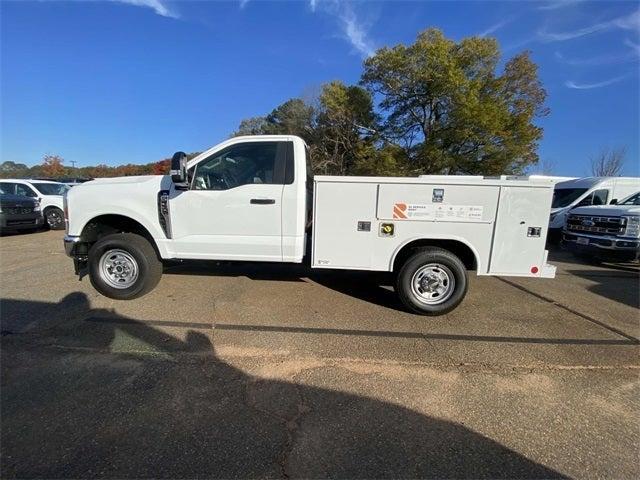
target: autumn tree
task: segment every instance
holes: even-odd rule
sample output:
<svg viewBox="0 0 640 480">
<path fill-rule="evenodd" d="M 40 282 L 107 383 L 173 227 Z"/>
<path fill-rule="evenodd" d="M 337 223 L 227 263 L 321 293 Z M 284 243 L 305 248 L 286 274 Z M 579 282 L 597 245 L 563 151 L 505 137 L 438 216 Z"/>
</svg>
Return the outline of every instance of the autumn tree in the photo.
<svg viewBox="0 0 640 480">
<path fill-rule="evenodd" d="M 626 149 L 625 147 L 620 147 L 618 148 L 610 149 L 606 148 L 601 151 L 590 159 L 591 163 L 591 174 L 596 177 L 607 177 L 620 176 L 625 161 Z"/>
<path fill-rule="evenodd" d="M 164 175 L 168 174 L 170 169 L 171 159 L 166 158 L 153 164 L 152 171 L 153 175 Z"/>
<path fill-rule="evenodd" d="M 401 45 L 381 49 L 365 61 L 362 83 L 374 95 L 380 99 L 379 106 L 385 119 L 384 134 L 402 146 L 414 172 L 418 173 L 447 173 L 488 174 L 517 173 L 538 161 L 537 146 L 542 136 L 542 129 L 533 123 L 535 119 L 549 114 L 544 105 L 546 94 L 538 78 L 537 67 L 526 52 L 517 55 L 507 62 L 501 75 L 496 72 L 501 57 L 496 39 L 473 37 L 456 42 L 446 38 L 439 29 L 428 29 L 418 35 L 416 42 L 409 46 Z"/>
<path fill-rule="evenodd" d="M 56 155 L 50 155 L 48 154 L 43 157 L 43 161 L 41 167 L 42 174 L 47 177 L 52 178 L 62 177 L 65 173 L 65 169 L 63 165 L 64 160 L 60 156 Z"/>
</svg>

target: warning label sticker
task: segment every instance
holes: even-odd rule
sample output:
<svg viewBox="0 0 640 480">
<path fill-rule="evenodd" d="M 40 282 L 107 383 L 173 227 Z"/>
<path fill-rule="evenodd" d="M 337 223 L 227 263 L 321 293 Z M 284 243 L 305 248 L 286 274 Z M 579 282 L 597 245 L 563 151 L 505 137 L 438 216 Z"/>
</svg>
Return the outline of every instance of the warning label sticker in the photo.
<svg viewBox="0 0 640 480">
<path fill-rule="evenodd" d="M 400 219 L 430 220 L 459 221 L 481 221 L 483 213 L 483 206 L 435 204 L 417 204 L 395 203 L 393 207 L 393 219 Z"/>
</svg>

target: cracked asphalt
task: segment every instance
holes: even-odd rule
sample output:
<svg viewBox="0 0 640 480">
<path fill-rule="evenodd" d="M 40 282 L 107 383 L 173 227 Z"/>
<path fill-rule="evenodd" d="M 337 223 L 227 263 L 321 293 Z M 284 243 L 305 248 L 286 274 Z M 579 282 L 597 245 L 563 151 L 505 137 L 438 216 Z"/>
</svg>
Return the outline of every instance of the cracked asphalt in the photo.
<svg viewBox="0 0 640 480">
<path fill-rule="evenodd" d="M 342 272 L 313 272 L 296 265 L 168 264 L 159 287 L 141 299 L 122 303 L 99 296 L 87 280 L 77 281 L 70 260 L 63 255 L 61 231 L 0 237 L 1 404 L 0 478 L 640 478 L 639 304 L 640 272 L 637 265 L 587 265 L 558 250 L 550 255 L 559 272 L 555 280 L 471 277 L 469 295 L 458 309 L 443 317 L 427 318 L 403 312 L 384 275 Z"/>
</svg>

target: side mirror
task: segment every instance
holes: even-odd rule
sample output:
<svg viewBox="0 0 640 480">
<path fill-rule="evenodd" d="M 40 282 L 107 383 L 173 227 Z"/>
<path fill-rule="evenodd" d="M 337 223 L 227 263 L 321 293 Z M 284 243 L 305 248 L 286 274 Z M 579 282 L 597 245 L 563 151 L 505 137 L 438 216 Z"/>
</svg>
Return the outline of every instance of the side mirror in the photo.
<svg viewBox="0 0 640 480">
<path fill-rule="evenodd" d="M 613 198 L 610 202 L 611 205 L 617 205 L 618 201 L 618 200 L 614 198 L 614 200 Z"/>
<path fill-rule="evenodd" d="M 171 160 L 171 168 L 170 173 L 172 181 L 177 189 L 184 190 L 188 189 L 187 170 L 187 155 L 183 152 L 176 152 L 173 156 Z"/>
</svg>

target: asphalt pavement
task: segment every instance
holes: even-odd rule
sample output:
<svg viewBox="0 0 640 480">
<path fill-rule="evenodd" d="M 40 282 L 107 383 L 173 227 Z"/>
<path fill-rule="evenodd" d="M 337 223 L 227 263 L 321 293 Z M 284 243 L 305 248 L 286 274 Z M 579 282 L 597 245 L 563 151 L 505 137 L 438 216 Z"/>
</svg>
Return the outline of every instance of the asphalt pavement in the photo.
<svg viewBox="0 0 640 480">
<path fill-rule="evenodd" d="M 62 248 L 62 232 L 39 232 L 0 237 L 1 414 L 0 473 L 1 478 L 285 478 L 640 478 L 640 360 L 640 271 L 637 265 L 586 264 L 561 251 L 552 251 L 550 261 L 559 267 L 554 280 L 481 277 L 471 274 L 469 293 L 459 309 L 440 317 L 421 317 L 403 311 L 385 274 L 314 271 L 295 265 L 204 263 L 169 264 L 157 289 L 141 299 L 124 302 L 99 296 L 86 278 L 79 282 Z"/>
</svg>

